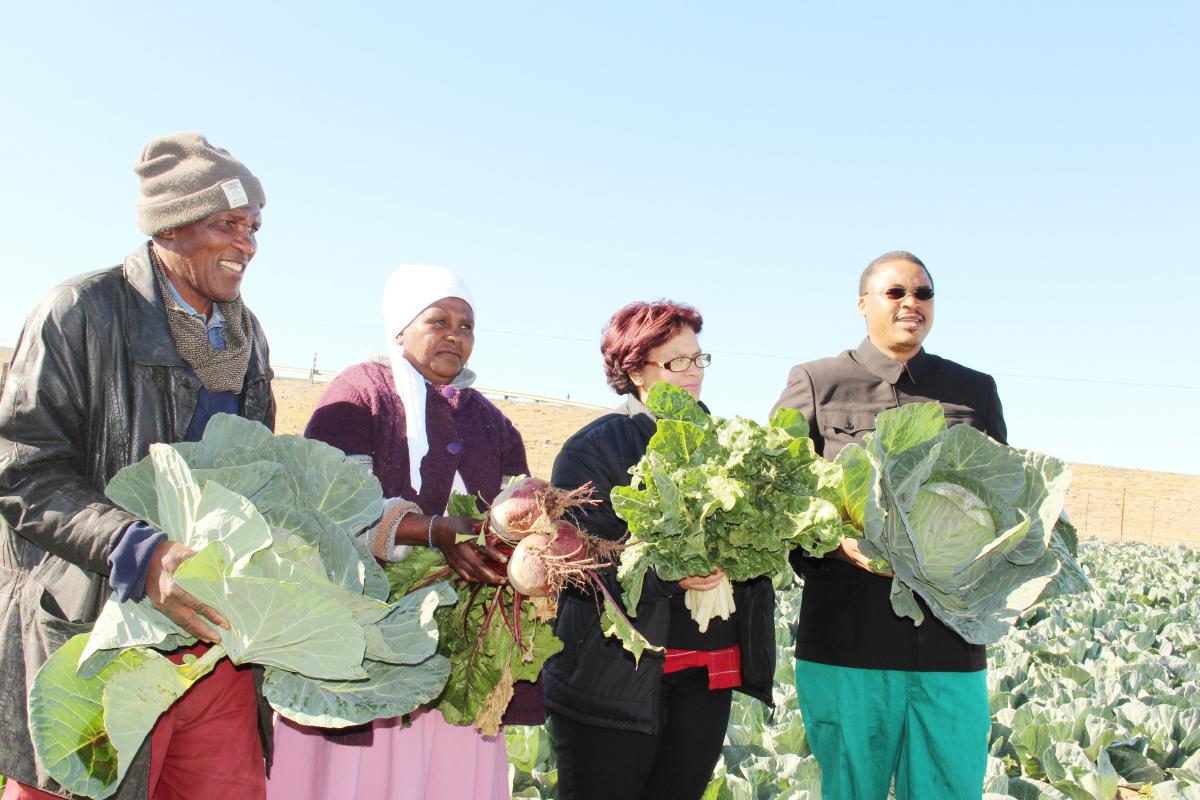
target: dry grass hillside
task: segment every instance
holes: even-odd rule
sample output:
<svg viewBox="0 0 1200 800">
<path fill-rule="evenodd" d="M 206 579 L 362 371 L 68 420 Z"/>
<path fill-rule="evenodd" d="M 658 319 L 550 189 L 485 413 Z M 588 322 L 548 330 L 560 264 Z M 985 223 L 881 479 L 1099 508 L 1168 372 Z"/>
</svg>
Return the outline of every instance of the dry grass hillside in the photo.
<svg viewBox="0 0 1200 800">
<path fill-rule="evenodd" d="M 1200 476 L 1077 464 L 1073 466 L 1074 479 L 1067 503 L 1068 512 L 1084 537 L 1108 540 L 1134 540 L 1165 544 L 1180 543 L 1200 546 Z M 498 405 L 524 436 L 532 473 L 547 477 L 561 442 L 602 411 L 561 405 L 498 401 Z M 275 389 L 280 408 L 277 427 L 280 432 L 300 433 L 325 385 L 294 380 L 276 380 Z"/>
</svg>

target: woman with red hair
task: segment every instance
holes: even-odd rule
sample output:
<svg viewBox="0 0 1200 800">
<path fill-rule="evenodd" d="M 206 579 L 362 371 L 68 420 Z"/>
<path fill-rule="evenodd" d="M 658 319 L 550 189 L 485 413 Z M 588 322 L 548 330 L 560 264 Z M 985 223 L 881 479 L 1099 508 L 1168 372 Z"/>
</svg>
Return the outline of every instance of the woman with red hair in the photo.
<svg viewBox="0 0 1200 800">
<path fill-rule="evenodd" d="M 557 757 L 559 794 L 563 800 L 598 798 L 693 800 L 702 795 L 721 752 L 734 688 L 770 705 L 775 663 L 773 588 L 766 578 L 734 584 L 736 611 L 728 620 L 714 618 L 702 633 L 683 602 L 686 589 L 707 590 L 721 582 L 723 572 L 666 582 L 649 572 L 634 621 L 641 634 L 667 652 L 645 651 L 638 665 L 618 640 L 603 635 L 596 598 L 572 588 L 561 595 L 555 631 L 565 646 L 544 668 L 546 700 Z M 559 488 L 574 489 L 590 482 L 600 503 L 577 510 L 576 521 L 586 532 L 615 542 L 628 532 L 609 501 L 612 487 L 630 484 L 630 468 L 639 461 L 656 429 L 656 419 L 644 403 L 651 386 L 660 380 L 681 387 L 698 399 L 711 356 L 701 350 L 697 337 L 703 324 L 699 311 L 684 304 L 662 300 L 631 303 L 615 312 L 604 333 L 601 348 L 609 386 L 627 398 L 621 406 L 585 426 L 565 443 L 553 466 L 552 481 Z M 614 597 L 621 597 L 614 567 L 601 575 Z"/>
</svg>

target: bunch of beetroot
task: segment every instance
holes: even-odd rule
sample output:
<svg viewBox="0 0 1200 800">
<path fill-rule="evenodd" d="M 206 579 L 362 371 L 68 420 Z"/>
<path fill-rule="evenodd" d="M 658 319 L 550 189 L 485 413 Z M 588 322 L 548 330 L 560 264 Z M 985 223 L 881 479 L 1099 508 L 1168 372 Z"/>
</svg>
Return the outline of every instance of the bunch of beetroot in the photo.
<svg viewBox="0 0 1200 800">
<path fill-rule="evenodd" d="M 597 595 L 602 627 L 606 635 L 620 639 L 637 660 L 645 649 L 662 650 L 641 635 L 597 573 L 598 569 L 611 564 L 624 545 L 587 535 L 561 516 L 571 508 L 599 502 L 593 498 L 590 483 L 571 491 L 561 490 L 537 478 L 523 477 L 513 481 L 496 497 L 485 518 L 483 533 L 491 541 L 512 549 L 507 568 L 509 582 L 514 591 L 518 609 L 522 596 L 548 601 L 553 609 L 558 595 L 567 585 L 593 589 Z"/>
<path fill-rule="evenodd" d="M 596 577 L 591 573 L 596 569 L 605 566 L 620 546 L 586 534 L 562 517 L 569 509 L 594 502 L 589 484 L 572 491 L 561 490 L 536 477 L 523 477 L 514 480 L 498 495 L 485 516 L 483 535 L 510 552 L 507 573 L 510 584 L 519 597 L 555 597 L 566 585 L 584 586 Z"/>
<path fill-rule="evenodd" d="M 570 492 L 559 490 L 536 478 L 523 477 L 512 480 L 496 498 L 481 521 L 481 536 L 510 555 L 507 566 L 508 585 L 467 584 L 454 574 L 438 549 L 418 547 L 403 561 L 386 566 L 393 593 L 398 597 L 440 580 L 449 579 L 459 593 L 456 605 L 438 610 L 439 652 L 450 660 L 450 676 L 441 694 L 432 703 L 452 725 L 473 725 L 489 736 L 496 734 L 518 681 L 535 681 L 545 660 L 562 648 L 549 623 L 557 613 L 557 594 L 566 586 L 603 585 L 595 572 L 606 565 L 619 546 L 584 534 L 562 516 L 571 509 L 592 502 L 590 486 Z M 447 513 L 454 515 L 478 515 L 475 499 L 455 494 Z"/>
</svg>

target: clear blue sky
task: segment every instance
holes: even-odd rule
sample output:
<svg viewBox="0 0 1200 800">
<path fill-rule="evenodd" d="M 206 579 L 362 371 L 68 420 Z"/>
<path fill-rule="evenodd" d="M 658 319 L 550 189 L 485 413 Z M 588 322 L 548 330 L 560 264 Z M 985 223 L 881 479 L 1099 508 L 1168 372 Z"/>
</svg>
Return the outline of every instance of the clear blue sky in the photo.
<svg viewBox="0 0 1200 800">
<path fill-rule="evenodd" d="M 269 333 L 276 365 L 340 368 L 383 349 L 379 293 L 391 267 L 406 262 L 443 264 L 464 274 L 476 294 L 479 335 L 473 365 L 485 385 L 615 404 L 602 378 L 597 343 L 607 317 L 626 301 L 664 296 L 696 304 L 707 318 L 700 342 L 715 355 L 703 395 L 717 413 L 765 418 L 792 364 L 857 346 L 865 327 L 855 310 L 857 273 L 875 254 L 904 247 L 925 259 L 937 282 L 936 320 L 926 349 L 997 376 L 1013 443 L 1083 462 L 1200 474 L 1196 337 L 1200 304 L 1195 238 L 1200 228 L 1200 6 L 1190 3 L 558 3 L 33 4 L 3 1 L 0 34 L 0 246 L 3 250 L 0 342 L 13 342 L 32 304 L 59 279 L 117 263 L 138 244 L 133 163 L 147 139 L 177 130 L 198 130 L 245 161 L 264 183 L 268 198 L 260 244 L 243 292 Z"/>
</svg>

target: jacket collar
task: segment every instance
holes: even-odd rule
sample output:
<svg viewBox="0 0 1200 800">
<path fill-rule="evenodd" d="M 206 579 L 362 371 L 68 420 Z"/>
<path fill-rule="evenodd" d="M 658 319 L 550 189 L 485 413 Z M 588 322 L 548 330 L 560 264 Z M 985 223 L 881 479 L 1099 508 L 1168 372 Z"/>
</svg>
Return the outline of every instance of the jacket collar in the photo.
<svg viewBox="0 0 1200 800">
<path fill-rule="evenodd" d="M 127 294 L 130 300 L 130 347 L 134 358 L 139 364 L 169 366 L 185 368 L 186 364 L 177 352 L 167 321 L 164 303 L 159 293 L 149 254 L 150 241 L 147 241 L 126 258 L 123 269 L 128 286 Z"/>
<path fill-rule="evenodd" d="M 854 352 L 855 359 L 870 372 L 882 380 L 893 385 L 900 383 L 906 373 L 912 381 L 916 382 L 929 356 L 923 348 L 907 363 L 898 362 L 883 353 L 866 337 Z"/>
<path fill-rule="evenodd" d="M 651 437 L 657 429 L 657 422 L 652 412 L 634 395 L 628 395 L 625 401 L 615 409 L 616 413 L 622 414 L 631 418 L 637 428 Z"/>
</svg>

